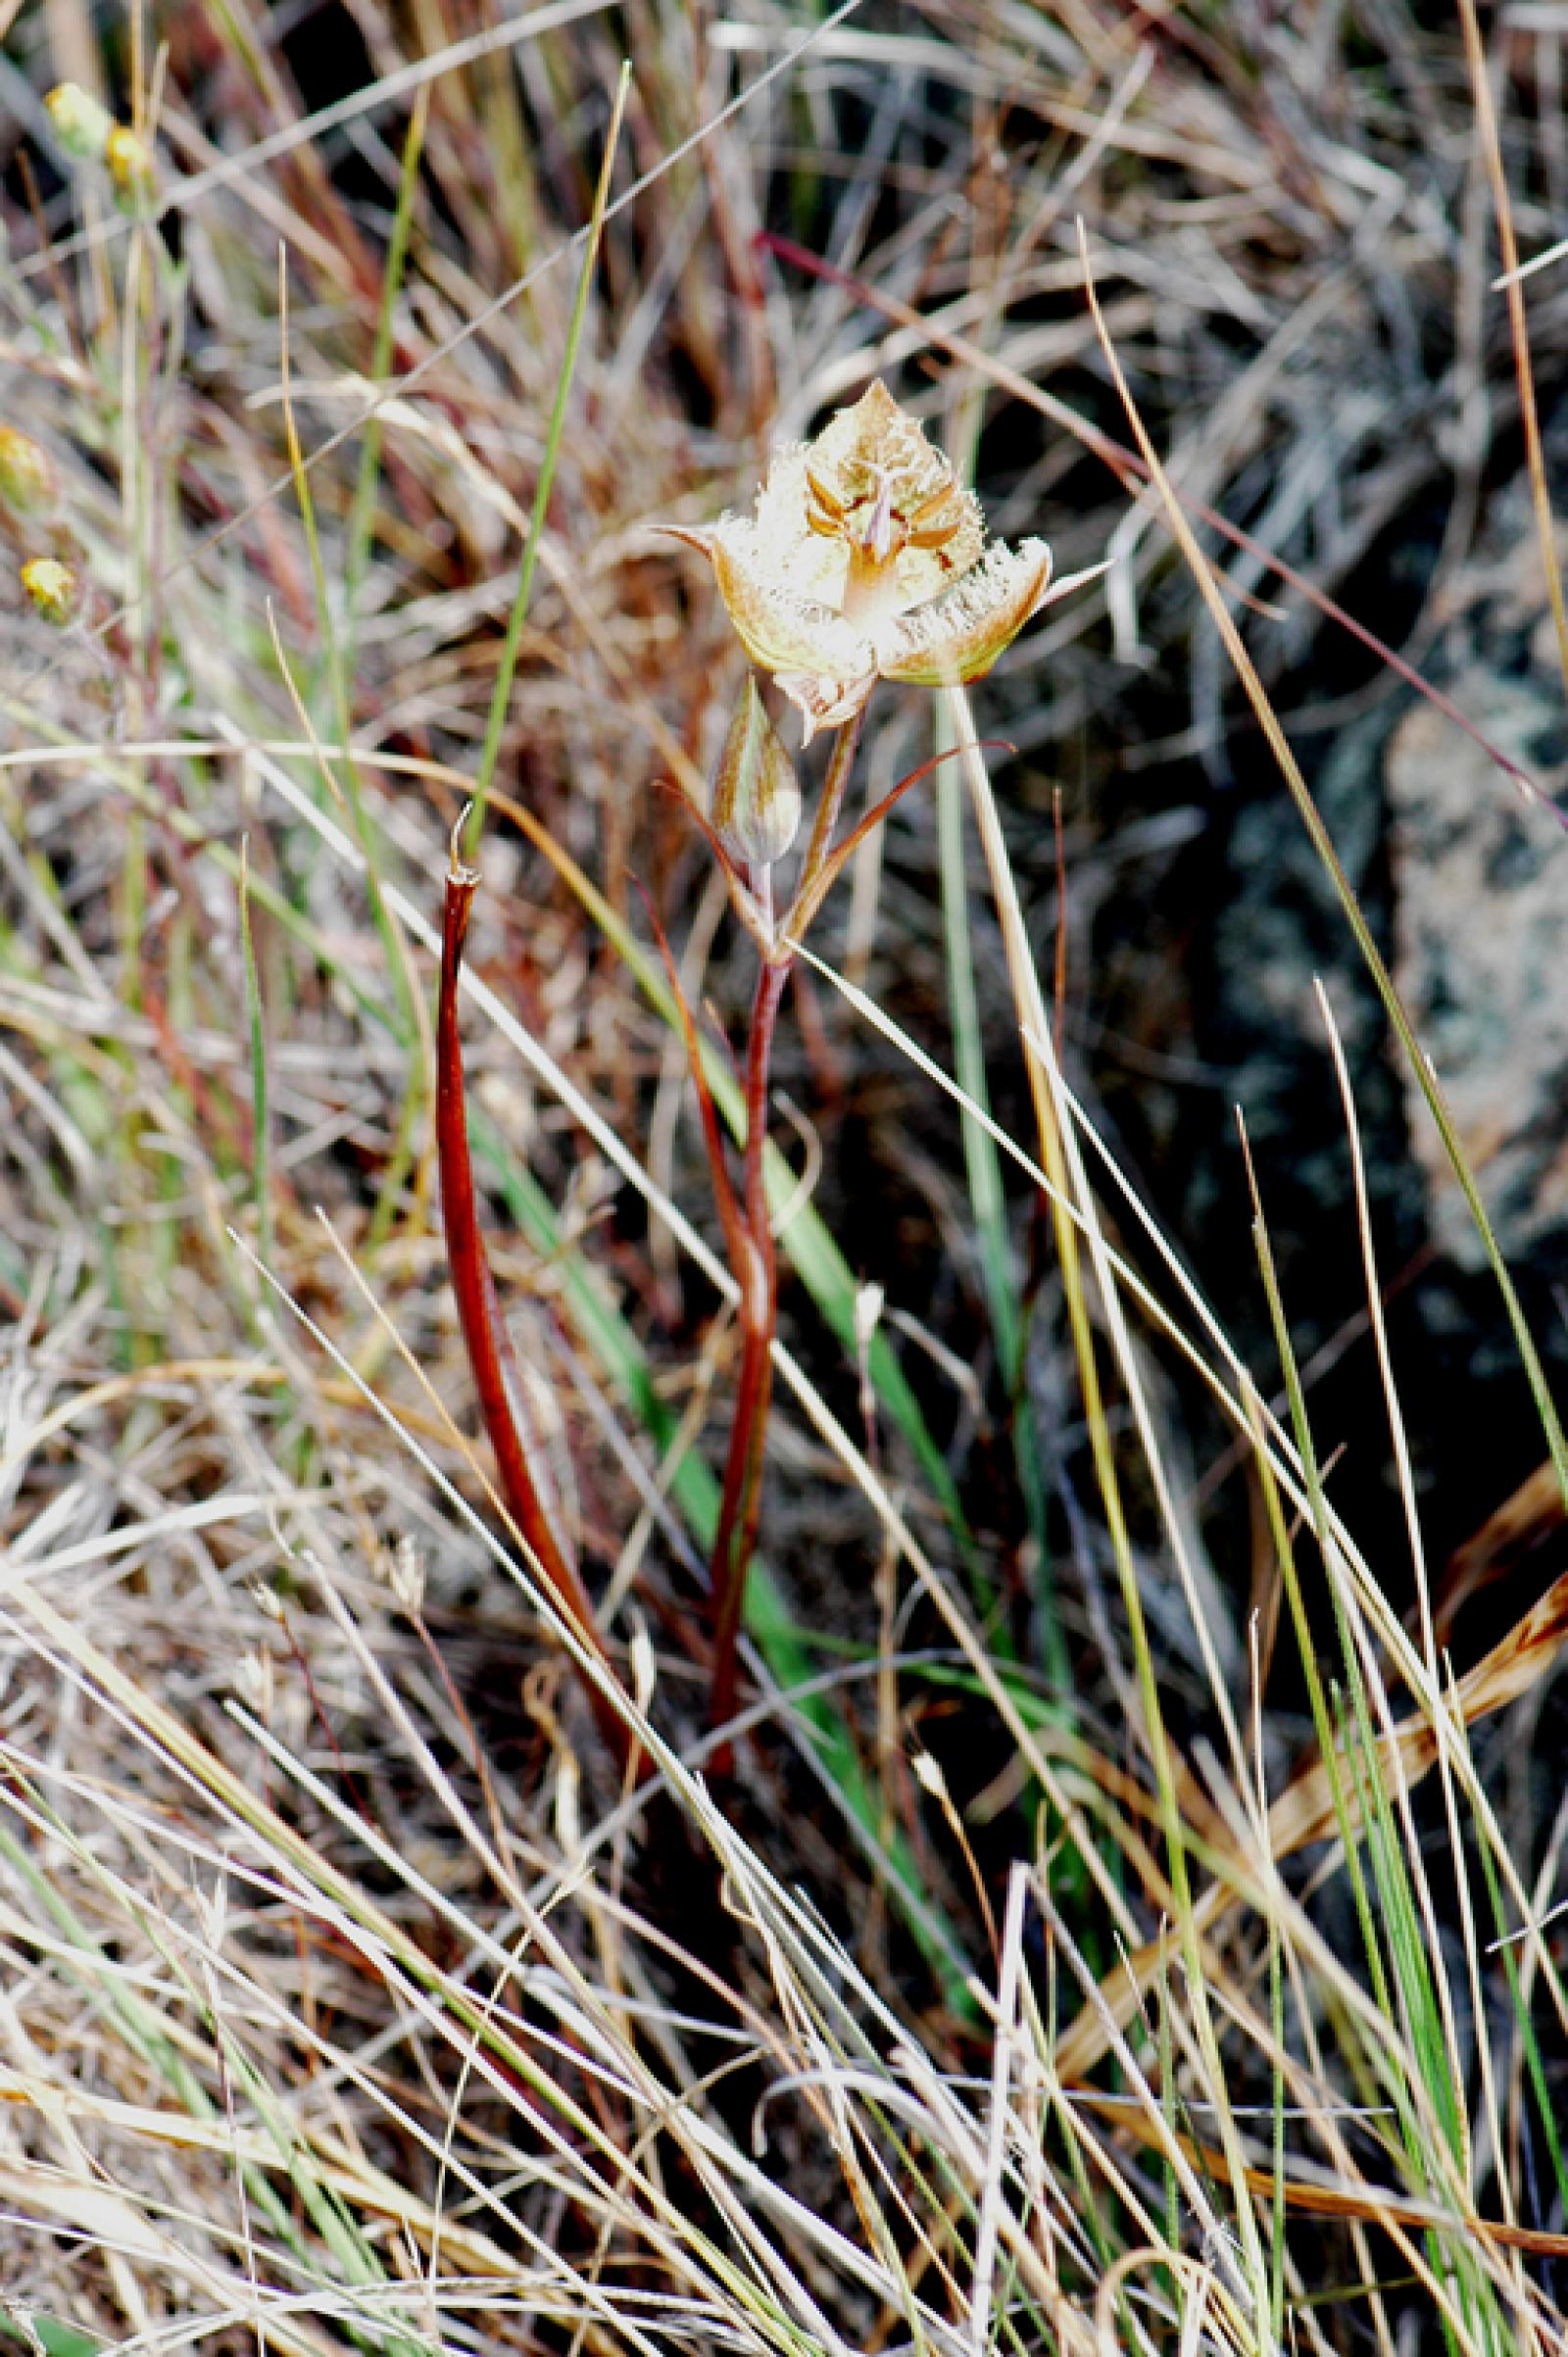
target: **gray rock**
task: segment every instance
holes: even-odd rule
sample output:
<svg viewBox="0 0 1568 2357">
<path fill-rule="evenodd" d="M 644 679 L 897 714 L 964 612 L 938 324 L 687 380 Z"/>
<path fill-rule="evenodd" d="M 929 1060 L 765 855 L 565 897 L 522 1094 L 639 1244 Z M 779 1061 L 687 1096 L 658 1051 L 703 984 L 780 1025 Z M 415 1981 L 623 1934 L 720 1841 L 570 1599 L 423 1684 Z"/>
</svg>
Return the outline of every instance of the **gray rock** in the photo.
<svg viewBox="0 0 1568 2357">
<path fill-rule="evenodd" d="M 1390 741 L 1383 770 L 1389 812 L 1396 979 L 1432 1060 L 1505 1255 L 1512 1261 L 1568 1243 L 1568 839 L 1555 810 L 1526 798 L 1479 746 L 1424 700 L 1407 711 Z M 1564 695 L 1540 551 L 1526 510 L 1519 534 L 1495 562 L 1468 568 L 1455 585 L 1441 650 L 1445 688 L 1464 713 L 1553 799 L 1568 786 Z M 1481 1265 L 1482 1243 L 1413 1073 L 1401 1071 L 1412 1154 L 1426 1178 L 1433 1240 L 1462 1267 Z"/>
</svg>

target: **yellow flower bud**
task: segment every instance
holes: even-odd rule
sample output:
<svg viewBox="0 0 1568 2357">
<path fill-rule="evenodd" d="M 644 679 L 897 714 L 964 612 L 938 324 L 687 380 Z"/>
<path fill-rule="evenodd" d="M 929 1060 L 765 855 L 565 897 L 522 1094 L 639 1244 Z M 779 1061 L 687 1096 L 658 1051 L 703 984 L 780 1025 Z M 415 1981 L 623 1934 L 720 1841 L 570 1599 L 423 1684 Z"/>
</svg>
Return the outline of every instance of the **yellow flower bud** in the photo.
<svg viewBox="0 0 1568 2357">
<path fill-rule="evenodd" d="M 53 461 L 38 443 L 16 428 L 0 423 L 0 506 L 22 518 L 44 514 L 54 507 L 58 494 L 58 479 Z"/>
<path fill-rule="evenodd" d="M 115 126 L 114 118 L 98 99 L 75 82 L 66 81 L 47 92 L 44 102 L 56 137 L 67 154 L 79 161 L 102 161 Z"/>
<path fill-rule="evenodd" d="M 733 859 L 751 866 L 767 866 L 783 857 L 794 843 L 802 818 L 802 796 L 792 761 L 767 712 L 754 676 L 748 672 L 745 688 L 725 739 L 714 779 L 711 821 L 720 842 Z"/>
<path fill-rule="evenodd" d="M 127 126 L 117 124 L 108 135 L 104 157 L 120 207 L 128 213 L 138 213 L 150 207 L 156 195 L 156 173 L 151 152 L 145 140 Z"/>
<path fill-rule="evenodd" d="M 74 572 L 61 562 L 48 558 L 35 558 L 21 567 L 22 583 L 34 608 L 45 620 L 58 627 L 63 627 L 73 619 L 77 605 L 78 585 Z"/>
</svg>

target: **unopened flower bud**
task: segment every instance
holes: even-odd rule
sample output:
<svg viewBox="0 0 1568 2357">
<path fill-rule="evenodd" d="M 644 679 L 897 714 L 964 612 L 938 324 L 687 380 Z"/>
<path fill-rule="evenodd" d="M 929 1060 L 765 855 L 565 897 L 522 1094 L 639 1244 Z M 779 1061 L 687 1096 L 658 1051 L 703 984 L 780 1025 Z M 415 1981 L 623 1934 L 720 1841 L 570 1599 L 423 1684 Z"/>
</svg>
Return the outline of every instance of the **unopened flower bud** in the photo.
<svg viewBox="0 0 1568 2357">
<path fill-rule="evenodd" d="M 35 558 L 21 567 L 22 583 L 34 608 L 45 620 L 58 627 L 63 627 L 73 619 L 76 609 L 78 593 L 77 579 L 71 567 L 52 558 Z"/>
<path fill-rule="evenodd" d="M 137 213 L 151 206 L 156 193 L 156 173 L 151 152 L 145 140 L 129 127 L 117 124 L 110 132 L 103 154 L 119 204 L 123 211 Z"/>
<path fill-rule="evenodd" d="M 0 423 L 0 505 L 18 517 L 36 516 L 53 509 L 58 493 L 58 480 L 53 461 L 41 446 L 16 428 Z"/>
<path fill-rule="evenodd" d="M 66 81 L 47 92 L 44 102 L 56 137 L 68 156 L 80 161 L 101 162 L 115 127 L 114 118 L 98 99 L 76 82 Z"/>
<path fill-rule="evenodd" d="M 725 740 L 714 780 L 711 818 L 714 829 L 725 850 L 737 860 L 755 866 L 768 866 L 786 854 L 796 838 L 802 815 L 802 797 L 793 761 L 765 708 L 753 674 L 748 673 L 745 689 Z"/>
</svg>

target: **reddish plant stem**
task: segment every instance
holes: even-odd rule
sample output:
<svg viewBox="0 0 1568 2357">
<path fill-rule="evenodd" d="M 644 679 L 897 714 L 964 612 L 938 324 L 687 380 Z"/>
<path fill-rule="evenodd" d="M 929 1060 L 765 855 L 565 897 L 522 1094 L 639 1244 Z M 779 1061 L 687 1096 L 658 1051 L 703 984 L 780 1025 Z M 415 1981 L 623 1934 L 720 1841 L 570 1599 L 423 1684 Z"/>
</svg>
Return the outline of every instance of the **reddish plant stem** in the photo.
<svg viewBox="0 0 1568 2357">
<path fill-rule="evenodd" d="M 760 1519 L 761 1476 L 770 1395 L 777 1298 L 776 1258 L 765 1183 L 767 1102 L 772 1047 L 779 1006 L 795 959 L 788 955 L 761 965 L 753 1007 L 746 1074 L 746 1131 L 742 1195 L 743 1234 L 735 1271 L 740 1289 L 741 1364 L 710 1571 L 710 1606 L 712 1621 L 710 1723 L 720 1726 L 734 1716 L 739 1628 L 747 1574 Z M 733 1763 L 728 1743 L 713 1753 L 710 1769 L 717 1781 L 727 1776 Z"/>
<path fill-rule="evenodd" d="M 783 993 L 797 960 L 789 942 L 800 939 L 834 870 L 834 842 L 862 723 L 859 714 L 837 733 L 795 897 L 774 934 L 771 952 L 764 955 L 754 999 L 746 1067 L 744 1158 L 739 1230 L 731 1249 L 739 1291 L 740 1369 L 710 1576 L 712 1649 L 710 1723 L 720 1728 L 735 1715 L 737 1651 L 747 1577 L 759 1531 L 777 1308 L 776 1254 L 766 1192 L 765 1163 L 769 1076 L 774 1036 Z M 733 1767 L 732 1747 L 726 1742 L 712 1753 L 709 1769 L 715 1782 L 727 1779 Z"/>
<path fill-rule="evenodd" d="M 445 880 L 441 972 L 437 1012 L 435 1123 L 442 1207 L 452 1287 L 483 1421 L 494 1451 L 501 1501 L 555 1601 L 608 1671 L 609 1657 L 579 1572 L 560 1542 L 535 1480 L 517 1419 L 518 1374 L 499 1307 L 478 1219 L 466 1119 L 465 1073 L 459 1017 L 459 988 L 465 940 L 479 875 L 454 859 Z M 623 1770 L 631 1754 L 630 1732 L 608 1695 L 584 1678 L 600 1730 Z"/>
<path fill-rule="evenodd" d="M 881 824 L 902 797 L 944 761 L 956 757 L 963 748 L 955 746 L 929 759 L 898 782 L 822 859 L 808 884 L 804 880 L 779 929 L 787 940 L 800 942 L 836 879 L 861 843 Z M 1016 748 L 1006 739 L 975 739 L 978 749 L 994 749 L 1015 754 Z"/>
</svg>

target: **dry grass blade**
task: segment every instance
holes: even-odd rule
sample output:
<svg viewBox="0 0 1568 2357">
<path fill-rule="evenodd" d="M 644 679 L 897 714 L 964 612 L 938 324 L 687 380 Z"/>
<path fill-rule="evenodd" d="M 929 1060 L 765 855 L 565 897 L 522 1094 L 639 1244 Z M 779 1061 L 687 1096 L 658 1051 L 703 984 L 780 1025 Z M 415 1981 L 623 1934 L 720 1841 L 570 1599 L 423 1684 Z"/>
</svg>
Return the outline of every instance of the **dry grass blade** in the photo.
<svg viewBox="0 0 1568 2357">
<path fill-rule="evenodd" d="M 1554 1669 L 1568 1635 L 1568 1574 L 1564 1574 L 1499 1642 L 1451 1687 L 1453 1719 L 1443 1732 L 1426 1716 L 1409 1719 L 1376 1741 L 1379 1778 L 1409 1790 L 1428 1774 L 1458 1731 L 1517 1701 Z M 1108 2020 L 1125 2028 L 1166 1964 L 1168 1940 L 1149 1942 L 1105 1979 L 1102 2008 L 1086 2009 L 1064 2032 L 1056 2051 L 1057 2066 L 1069 2083 L 1087 2077 L 1104 2052 Z M 1298 1772 L 1271 1805 L 1267 1820 L 1268 1859 L 1275 1863 L 1307 1845 L 1337 1837 L 1348 1785 L 1346 1757 L 1333 1765 L 1319 1758 Z M 1258 1861 L 1240 1845 L 1209 1859 L 1220 1871 L 1196 1907 L 1206 1938 L 1210 1939 L 1225 1915 L 1258 1888 Z"/>
</svg>

